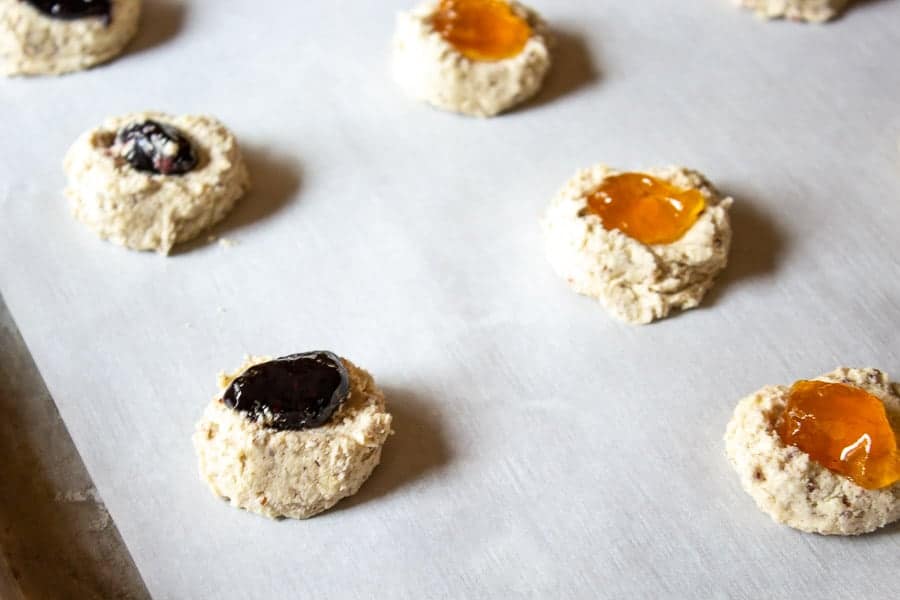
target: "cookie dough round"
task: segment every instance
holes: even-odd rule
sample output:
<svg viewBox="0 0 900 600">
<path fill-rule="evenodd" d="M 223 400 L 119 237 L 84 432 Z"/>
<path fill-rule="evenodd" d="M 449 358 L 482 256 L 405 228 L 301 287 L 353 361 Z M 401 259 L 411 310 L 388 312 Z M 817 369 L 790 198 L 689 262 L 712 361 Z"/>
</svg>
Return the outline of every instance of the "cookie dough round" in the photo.
<svg viewBox="0 0 900 600">
<path fill-rule="evenodd" d="M 789 386 L 766 386 L 739 402 L 725 434 L 726 453 L 744 488 L 754 499 L 758 507 L 776 521 L 800 530 L 828 535 L 856 535 L 870 532 L 900 519 L 900 482 L 884 489 L 870 490 L 860 487 L 848 478 L 834 473 L 813 460 L 797 447 L 784 445 L 775 429 L 776 423 L 786 407 Z M 840 368 L 816 379 L 856 386 L 882 400 L 894 431 L 900 431 L 900 385 L 890 382 L 886 374 L 874 368 Z"/>
<path fill-rule="evenodd" d="M 272 518 L 286 517 L 304 519 L 326 510 L 342 499 L 355 494 L 380 462 L 382 447 L 391 432 L 392 416 L 386 411 L 384 396 L 369 373 L 342 358 L 349 375 L 350 396 L 323 426 L 300 430 L 274 430 L 225 405 L 221 396 L 210 403 L 196 429 L 193 441 L 199 460 L 200 475 L 215 495 L 225 498 L 231 505 Z M 249 367 L 267 361 L 267 358 L 248 358 L 243 366 L 234 373 L 220 375 L 219 384 L 223 391 Z"/>
<path fill-rule="evenodd" d="M 85 133 L 75 142 L 65 157 L 64 168 L 69 180 L 66 191 L 74 216 L 102 238 L 135 250 L 154 250 L 167 255 L 175 244 L 190 240 L 223 219 L 249 188 L 249 175 L 235 137 L 223 124 L 209 116 L 173 116 L 156 112 L 142 112 L 111 118 L 100 126 Z M 151 120 L 177 128 L 191 143 L 197 156 L 197 165 L 186 174 L 166 175 L 136 170 L 123 158 L 116 144 L 116 134 L 124 125 Z"/>
<path fill-rule="evenodd" d="M 141 0 L 111 0 L 110 17 L 97 16 L 74 19 L 53 18 L 40 11 L 30 4 L 21 0 L 0 0 L 0 69 L 7 75 L 28 75 L 61 74 L 88 68 L 108 61 L 120 53 L 136 33 L 141 10 Z"/>
<path fill-rule="evenodd" d="M 680 188 L 700 190 L 706 204 L 705 209 L 681 239 L 669 244 L 646 245 L 618 230 L 605 230 L 600 218 L 588 208 L 588 198 L 606 178 L 620 173 L 604 165 L 598 165 L 577 173 L 552 200 L 542 220 L 548 259 L 555 271 L 578 293 L 597 298 L 608 311 L 618 318 L 630 323 L 645 324 L 667 316 L 673 310 L 695 308 L 713 284 L 717 274 L 726 266 L 732 235 L 728 212 L 733 202 L 731 198 L 722 196 L 700 173 L 681 167 L 653 168 L 643 172 Z"/>
<path fill-rule="evenodd" d="M 531 35 L 521 52 L 512 58 L 495 61 L 481 61 L 468 59 L 432 28 L 431 20 L 439 5 L 438 0 L 431 0 L 408 12 L 402 12 L 398 15 L 393 45 L 393 71 L 395 80 L 408 95 L 442 109 L 473 116 L 486 117 L 494 116 L 523 102 L 538 92 L 550 67 L 549 34 L 546 25 L 535 11 L 513 0 L 509 2 L 514 13 L 526 21 L 531 28 Z"/>
<path fill-rule="evenodd" d="M 757 15 L 768 19 L 779 18 L 785 18 L 793 20 L 812 22 L 824 22 L 834 18 L 848 5 L 850 0 L 734 0 L 740 5 L 755 11 Z"/>
</svg>

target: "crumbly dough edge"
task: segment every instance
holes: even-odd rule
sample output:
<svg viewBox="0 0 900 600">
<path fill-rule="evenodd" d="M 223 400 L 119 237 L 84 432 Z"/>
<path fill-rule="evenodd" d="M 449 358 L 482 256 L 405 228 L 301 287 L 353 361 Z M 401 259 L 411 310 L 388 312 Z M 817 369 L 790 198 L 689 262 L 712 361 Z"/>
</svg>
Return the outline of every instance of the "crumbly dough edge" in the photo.
<svg viewBox="0 0 900 600">
<path fill-rule="evenodd" d="M 526 101 L 539 91 L 552 62 L 550 51 L 552 37 L 546 24 L 536 11 L 514 0 L 509 2 L 514 12 L 530 24 L 531 36 L 522 51 L 515 57 L 498 61 L 473 61 L 462 55 L 439 34 L 432 30 L 430 20 L 439 5 L 438 0 L 429 0 L 412 10 L 398 14 L 393 42 L 392 68 L 395 81 L 410 96 L 444 110 L 479 117 L 493 117 Z"/>
<path fill-rule="evenodd" d="M 699 171 L 677 166 L 645 169 L 641 171 L 685 189 L 698 189 L 706 201 L 706 207 L 694 224 L 682 238 L 670 244 L 646 245 L 617 230 L 605 230 L 600 217 L 588 209 L 588 197 L 606 178 L 621 172 L 602 163 L 580 171 L 570 179 L 551 201 L 541 221 L 548 260 L 553 268 L 577 293 L 596 298 L 613 316 L 631 324 L 646 324 L 665 317 L 675 310 L 686 310 L 698 306 L 718 275 L 727 265 L 732 236 L 729 214 L 734 199 L 722 195 Z"/>
<path fill-rule="evenodd" d="M 784 445 L 774 428 L 786 405 L 789 386 L 765 386 L 739 402 L 727 427 L 724 439 L 727 458 L 739 476 L 741 484 L 760 509 L 775 521 L 805 532 L 827 535 L 858 535 L 871 532 L 900 519 L 900 482 L 881 490 L 866 490 L 845 477 L 832 472 L 795 447 Z M 885 372 L 872 368 L 839 368 L 815 379 L 854 385 L 881 399 L 895 431 L 900 431 L 900 384 L 890 381 Z"/>
<path fill-rule="evenodd" d="M 350 397 L 324 426 L 300 431 L 277 431 L 266 428 L 262 422 L 252 421 L 243 414 L 227 408 L 219 395 L 207 407 L 193 437 L 201 477 L 207 484 L 214 495 L 224 498 L 233 506 L 271 518 L 287 518 L 305 519 L 329 509 L 342 499 L 355 494 L 380 462 L 382 447 L 392 432 L 392 416 L 386 411 L 384 395 L 367 371 L 342 358 L 350 376 Z M 219 385 L 222 390 L 249 367 L 271 359 L 267 357 L 247 357 L 243 365 L 233 373 L 219 374 Z"/>
<path fill-rule="evenodd" d="M 64 20 L 50 18 L 31 6 L 18 0 L 0 0 L 0 71 L 8 76 L 60 75 L 86 69 L 107 62 L 120 54 L 137 33 L 141 12 L 141 0 L 112 0 L 112 18 L 108 26 L 99 18 Z"/>
<path fill-rule="evenodd" d="M 791 20 L 821 23 L 831 20 L 840 15 L 850 2 L 850 0 L 733 0 L 739 5 L 754 11 L 759 17 L 767 19 L 778 19 L 783 18 Z"/>
<path fill-rule="evenodd" d="M 74 216 L 102 239 L 136 250 L 153 250 L 167 256 L 175 245 L 193 239 L 225 218 L 237 202 L 250 188 L 249 172 L 235 136 L 217 119 L 204 115 L 174 116 L 154 110 L 109 118 L 101 125 L 82 134 L 66 154 L 63 167 L 70 181 L 65 192 Z M 183 175 L 169 176 L 139 172 L 122 159 L 109 153 L 110 144 L 118 130 L 127 124 L 149 119 L 173 125 L 188 137 L 198 155 L 198 167 Z"/>
</svg>

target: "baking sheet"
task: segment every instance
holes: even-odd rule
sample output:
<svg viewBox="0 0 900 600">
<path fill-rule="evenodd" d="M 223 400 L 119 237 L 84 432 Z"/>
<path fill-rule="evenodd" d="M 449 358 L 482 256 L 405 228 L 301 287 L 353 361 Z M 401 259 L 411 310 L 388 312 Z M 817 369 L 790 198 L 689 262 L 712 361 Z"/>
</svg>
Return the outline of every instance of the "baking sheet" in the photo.
<svg viewBox="0 0 900 600">
<path fill-rule="evenodd" d="M 765 384 L 812 376 L 841 365 L 878 366 L 900 377 L 900 207 L 900 108 L 900 2 L 865 1 L 840 21 L 822 27 L 760 22 L 725 1 L 534 2 L 561 35 L 556 68 L 543 95 L 523 109 L 494 120 L 468 119 L 434 111 L 403 98 L 389 78 L 388 58 L 393 16 L 407 1 L 150 2 L 136 50 L 105 68 L 62 78 L 0 81 L 0 223 L 0 287 L 97 485 L 155 598 L 371 597 L 776 597 L 886 597 L 894 593 L 899 529 L 855 539 L 824 539 L 775 525 L 754 507 L 723 458 L 721 435 L 737 399 Z M 397 432 L 385 448 L 383 463 L 359 495 L 309 522 L 271 522 L 216 501 L 199 481 L 189 437 L 221 369 L 238 366 L 244 353 L 279 355 L 314 348 L 332 348 L 371 370 L 388 394 Z M 702 308 L 651 326 L 633 327 L 614 322 L 592 301 L 571 294 L 545 263 L 536 219 L 551 196 L 575 170 L 598 160 L 628 169 L 674 162 L 698 168 L 735 199 L 732 264 Z M 217 232 L 236 244 L 197 244 L 168 259 L 126 251 L 98 241 L 71 219 L 62 197 L 61 157 L 76 136 L 109 115 L 148 108 L 216 114 L 234 130 L 247 150 L 256 189 Z"/>
</svg>

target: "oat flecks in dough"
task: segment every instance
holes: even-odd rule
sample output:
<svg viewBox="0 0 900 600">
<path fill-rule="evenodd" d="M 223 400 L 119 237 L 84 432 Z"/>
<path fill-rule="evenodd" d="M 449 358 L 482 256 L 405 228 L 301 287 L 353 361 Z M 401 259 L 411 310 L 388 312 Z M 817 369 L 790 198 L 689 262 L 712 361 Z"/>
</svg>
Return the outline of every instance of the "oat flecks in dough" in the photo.
<svg viewBox="0 0 900 600">
<path fill-rule="evenodd" d="M 141 0 L 112 0 L 110 23 L 106 23 L 104 18 L 98 17 L 69 20 L 50 18 L 22 0 L 0 0 L 0 70 L 7 75 L 57 75 L 88 68 L 108 61 L 120 53 L 137 32 L 141 9 Z"/>
<path fill-rule="evenodd" d="M 350 397 L 324 426 L 303 430 L 272 430 L 225 406 L 220 397 L 210 403 L 196 429 L 193 440 L 199 461 L 200 475 L 215 495 L 225 498 L 234 506 L 272 518 L 286 517 L 304 519 L 328 509 L 342 499 L 356 493 L 380 461 L 382 447 L 391 432 L 392 416 L 386 411 L 384 396 L 369 373 L 342 358 L 350 376 Z M 219 375 L 219 385 L 223 390 L 246 369 L 268 358 L 249 358 L 236 373 Z"/>
<path fill-rule="evenodd" d="M 433 30 L 429 20 L 440 3 L 436 0 L 425 3 L 409 12 L 403 12 L 398 15 L 393 43 L 393 71 L 395 80 L 408 95 L 442 109 L 473 116 L 486 117 L 494 116 L 523 102 L 538 92 L 551 65 L 549 48 L 550 38 L 546 26 L 536 12 L 515 1 L 510 2 L 513 11 L 529 23 L 532 33 L 523 50 L 515 57 L 497 61 L 473 61 L 462 55 L 438 33 Z"/>
<path fill-rule="evenodd" d="M 732 235 L 728 212 L 732 204 L 732 198 L 722 196 L 699 172 L 679 167 L 649 169 L 642 171 L 684 189 L 697 188 L 704 197 L 706 208 L 682 238 L 670 244 L 646 245 L 617 230 L 605 230 L 599 217 L 588 209 L 588 196 L 608 177 L 619 172 L 604 165 L 598 165 L 577 173 L 553 199 L 546 211 L 542 221 L 548 259 L 555 271 L 578 293 L 597 298 L 611 314 L 629 323 L 644 324 L 666 317 L 673 311 L 696 307 L 713 284 L 717 274 L 726 266 Z"/>
<path fill-rule="evenodd" d="M 194 238 L 224 218 L 249 188 L 249 175 L 236 140 L 231 132 L 217 120 L 208 116 L 172 116 L 152 111 L 111 118 L 102 125 L 83 134 L 67 153 L 64 166 L 69 182 L 66 193 L 75 217 L 102 238 L 135 250 L 154 250 L 167 255 L 174 245 Z M 118 130 L 127 124 L 149 119 L 175 126 L 189 139 L 198 155 L 198 165 L 184 175 L 163 175 L 138 171 L 110 150 Z"/>
<path fill-rule="evenodd" d="M 900 519 L 900 482 L 881 490 L 866 490 L 845 477 L 832 472 L 795 447 L 783 444 L 775 429 L 776 424 L 786 405 L 790 387 L 779 385 L 766 387 L 739 401 L 724 437 L 727 457 L 738 474 L 743 488 L 752 496 L 758 507 L 776 521 L 803 531 L 831 535 L 856 535 L 870 532 Z M 900 385 L 890 382 L 886 374 L 874 368 L 840 368 L 816 379 L 857 386 L 882 400 L 894 431 L 900 431 Z"/>
<path fill-rule="evenodd" d="M 753 10 L 761 17 L 770 19 L 783 18 L 800 21 L 817 22 L 821 23 L 832 19 L 839 15 L 851 0 L 734 0 L 740 5 Z"/>
</svg>

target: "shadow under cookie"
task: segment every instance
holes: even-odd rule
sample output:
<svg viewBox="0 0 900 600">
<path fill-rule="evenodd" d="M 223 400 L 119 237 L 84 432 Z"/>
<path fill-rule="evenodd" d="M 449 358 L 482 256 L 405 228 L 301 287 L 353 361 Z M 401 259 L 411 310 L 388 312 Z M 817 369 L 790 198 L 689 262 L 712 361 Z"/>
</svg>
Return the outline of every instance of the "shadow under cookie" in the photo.
<svg viewBox="0 0 900 600">
<path fill-rule="evenodd" d="M 144 0 L 141 18 L 137 35 L 127 47 L 125 51 L 126 55 L 137 54 L 164 44 L 176 37 L 182 31 L 189 9 L 187 5 L 169 0 Z"/>
<path fill-rule="evenodd" d="M 718 278 L 716 283 L 707 295 L 700 307 L 710 307 L 716 305 L 730 290 L 739 288 L 755 280 L 771 278 L 777 273 L 789 248 L 789 241 L 782 228 L 771 215 L 765 212 L 749 196 L 726 185 L 720 189 L 736 199 L 730 211 L 732 231 L 732 242 L 728 264 Z"/>
<path fill-rule="evenodd" d="M 522 105 L 509 111 L 510 114 L 524 111 L 557 101 L 562 97 L 573 94 L 577 91 L 597 82 L 601 77 L 601 70 L 597 67 L 595 57 L 582 36 L 563 29 L 550 28 L 554 43 L 551 49 L 553 63 L 540 91 L 536 96 Z"/>
<path fill-rule="evenodd" d="M 388 410 L 393 416 L 394 433 L 386 442 L 382 452 L 381 462 L 358 493 L 338 503 L 330 512 L 345 510 L 388 496 L 443 468 L 451 461 L 452 457 L 441 422 L 440 414 L 414 392 L 383 385 Z"/>
<path fill-rule="evenodd" d="M 224 220 L 196 239 L 176 246 L 169 256 L 177 256 L 211 244 L 246 227 L 269 218 L 294 200 L 299 193 L 302 185 L 302 170 L 299 163 L 293 158 L 275 153 L 257 146 L 241 145 L 242 153 L 249 171 L 251 189 L 245 197 L 239 200 L 236 206 Z"/>
</svg>

